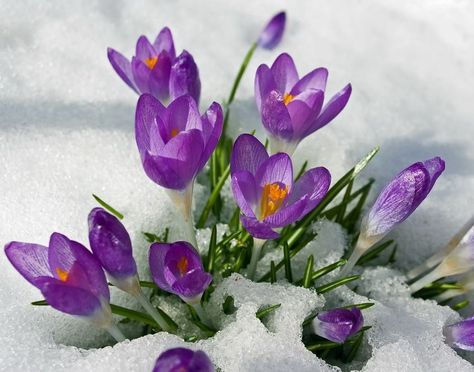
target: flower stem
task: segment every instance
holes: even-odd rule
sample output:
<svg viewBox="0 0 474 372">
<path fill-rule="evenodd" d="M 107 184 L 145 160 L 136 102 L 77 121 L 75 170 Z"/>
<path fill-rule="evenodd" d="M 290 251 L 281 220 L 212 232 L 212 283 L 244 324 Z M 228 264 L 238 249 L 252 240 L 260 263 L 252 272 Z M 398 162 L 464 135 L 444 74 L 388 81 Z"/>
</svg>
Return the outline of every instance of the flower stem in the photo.
<svg viewBox="0 0 474 372">
<path fill-rule="evenodd" d="M 247 272 L 247 277 L 252 280 L 254 279 L 256 271 L 258 260 L 259 260 L 262 248 L 266 240 L 258 239 L 259 238 L 254 238 L 254 245 L 252 251 L 251 260 L 248 267 Z"/>
<path fill-rule="evenodd" d="M 204 325 L 209 325 L 209 321 L 205 312 L 200 302 L 196 302 L 198 303 L 190 303 L 190 304 L 196 312 L 198 316 L 202 323 L 206 324 Z"/>
<path fill-rule="evenodd" d="M 450 299 L 454 297 L 459 296 L 465 293 L 465 291 L 460 289 L 450 289 L 440 294 L 434 298 L 437 302 L 442 302 Z"/>
<path fill-rule="evenodd" d="M 441 277 L 440 272 L 439 274 L 438 267 L 423 277 L 421 278 L 410 286 L 410 289 L 411 293 L 414 293 L 421 289 L 427 285 L 433 282 Z"/>
<path fill-rule="evenodd" d="M 352 253 L 347 263 L 344 265 L 339 273 L 338 277 L 341 278 L 347 276 L 352 270 L 362 255 L 364 253 L 356 248 Z"/>
<path fill-rule="evenodd" d="M 140 290 L 136 297 L 139 302 L 146 311 L 156 322 L 162 329 L 162 330 L 166 331 L 170 333 L 174 333 L 172 329 L 168 324 L 166 321 L 158 312 L 150 302 L 141 289 Z"/>
<path fill-rule="evenodd" d="M 168 190 L 168 193 L 171 199 L 180 211 L 183 217 L 184 221 L 184 227 L 187 240 L 196 248 L 198 248 L 196 236 L 194 226 L 194 222 L 192 212 L 192 206 L 193 188 L 194 182 L 192 182 L 186 189 L 182 190 Z"/>
<path fill-rule="evenodd" d="M 118 342 L 121 342 L 126 340 L 126 338 L 118 327 L 113 322 L 107 329 L 107 330 L 112 337 Z"/>
</svg>

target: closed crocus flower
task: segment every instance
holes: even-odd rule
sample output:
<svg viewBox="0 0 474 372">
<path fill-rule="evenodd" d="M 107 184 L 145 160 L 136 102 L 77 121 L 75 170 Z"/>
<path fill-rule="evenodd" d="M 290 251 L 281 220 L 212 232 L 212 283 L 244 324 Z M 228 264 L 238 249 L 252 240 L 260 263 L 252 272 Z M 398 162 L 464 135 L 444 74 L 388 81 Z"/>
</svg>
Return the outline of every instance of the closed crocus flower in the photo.
<svg viewBox="0 0 474 372">
<path fill-rule="evenodd" d="M 195 241 L 191 217 L 192 190 L 195 177 L 204 166 L 215 148 L 222 132 L 223 116 L 221 106 L 214 101 L 204 115 L 200 116 L 196 102 L 191 96 L 181 96 L 175 100 L 166 108 L 156 99 L 147 93 L 140 97 L 137 105 L 135 127 L 136 140 L 145 172 L 151 180 L 168 190 L 171 198 L 183 214 L 188 230 L 188 237 L 194 243 Z"/>
<path fill-rule="evenodd" d="M 274 153 L 280 151 L 292 154 L 300 141 L 333 120 L 343 109 L 348 102 L 352 89 L 350 83 L 332 97 L 323 108 L 328 71 L 324 68 L 317 68 L 300 79 L 292 58 L 284 52 L 275 61 L 271 67 L 263 64 L 258 67 L 255 79 L 255 96 L 258 109 L 261 115 L 262 122 L 269 135 L 271 148 Z"/>
<path fill-rule="evenodd" d="M 447 326 L 443 327 L 443 333 L 446 339 L 446 343 L 453 348 L 457 348 L 470 351 L 474 351 L 474 317 L 470 317 L 457 323 Z"/>
<path fill-rule="evenodd" d="M 214 372 L 214 368 L 212 363 L 206 354 L 202 350 L 195 351 L 185 348 L 174 348 L 165 351 L 159 356 L 153 369 L 153 372 L 179 372 L 183 371 L 190 372 Z"/>
<path fill-rule="evenodd" d="M 149 263 L 150 269 L 154 282 L 163 290 L 177 295 L 186 302 L 192 305 L 198 305 L 202 295 L 212 281 L 212 277 L 209 273 L 205 272 L 199 254 L 196 250 L 190 243 L 183 241 L 172 243 L 155 243 L 151 245 L 149 255 Z"/>
<path fill-rule="evenodd" d="M 33 243 L 11 242 L 6 245 L 5 252 L 11 263 L 22 276 L 41 291 L 48 304 L 59 311 L 84 318 L 98 326 L 108 330 L 119 342 L 125 338 L 113 323 L 109 303 L 110 295 L 105 275 L 97 259 L 80 243 L 70 240 L 64 235 L 57 233 L 52 233 L 48 247 Z"/>
<path fill-rule="evenodd" d="M 312 323 L 314 332 L 318 335 L 331 341 L 338 343 L 342 343 L 359 331 L 362 328 L 364 320 L 361 312 L 356 306 L 351 309 L 345 309 L 343 308 L 331 310 L 319 313 L 313 321 Z"/>
<path fill-rule="evenodd" d="M 284 31 L 286 22 L 286 12 L 281 12 L 272 17 L 271 19 L 262 31 L 257 42 L 258 46 L 262 48 L 270 50 L 275 48 L 280 42 L 283 36 Z"/>
<path fill-rule="evenodd" d="M 445 168 L 445 163 L 441 158 L 436 157 L 425 161 L 414 163 L 399 173 L 382 191 L 369 211 L 365 216 L 362 221 L 360 233 L 356 246 L 348 262 L 341 271 L 341 275 L 348 274 L 362 254 L 383 238 L 392 230 L 410 216 L 428 195 L 433 187 L 437 179 Z"/>
<path fill-rule="evenodd" d="M 137 42 L 135 55 L 130 61 L 120 53 L 111 48 L 108 48 L 108 57 L 110 62 L 117 73 L 127 85 L 139 94 L 149 93 L 161 101 L 166 102 L 170 97 L 170 93 L 172 100 L 183 94 L 190 94 L 199 102 L 200 88 L 200 83 L 198 69 L 190 53 L 184 52 L 176 58 L 175 48 L 171 32 L 166 26 L 160 31 L 153 44 L 144 36 L 140 36 Z M 181 81 L 179 90 L 175 88 L 175 84 L 174 79 Z M 186 76 L 187 82 L 183 84 L 183 76 Z M 174 70 L 179 69 L 181 71 L 177 74 Z M 183 58 L 187 62 L 183 64 Z"/>
</svg>

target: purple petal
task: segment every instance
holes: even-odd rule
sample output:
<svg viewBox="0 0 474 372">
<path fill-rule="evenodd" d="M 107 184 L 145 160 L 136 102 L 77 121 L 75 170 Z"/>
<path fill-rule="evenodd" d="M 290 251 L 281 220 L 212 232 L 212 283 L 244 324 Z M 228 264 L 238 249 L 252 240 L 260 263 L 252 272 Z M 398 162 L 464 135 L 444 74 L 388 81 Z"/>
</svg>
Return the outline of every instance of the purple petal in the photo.
<svg viewBox="0 0 474 372">
<path fill-rule="evenodd" d="M 348 338 L 352 336 L 360 330 L 363 324 L 363 316 L 359 309 L 355 307 L 351 309 L 334 309 L 320 313 L 313 321 L 313 327 L 316 334 L 329 340 L 334 342 L 341 343 L 345 342 Z"/>
<path fill-rule="evenodd" d="M 443 332 L 446 338 L 446 342 L 451 346 L 461 349 L 470 351 L 474 351 L 474 317 L 470 317 L 452 325 L 444 327 Z"/>
<path fill-rule="evenodd" d="M 149 252 L 149 265 L 151 274 L 154 282 L 162 289 L 166 291 L 170 291 L 173 281 L 169 282 L 169 277 L 165 276 L 165 259 L 166 255 L 171 248 L 172 250 L 172 244 L 162 243 L 155 243 L 151 245 Z"/>
<path fill-rule="evenodd" d="M 429 193 L 433 187 L 436 181 L 441 174 L 445 169 L 445 164 L 444 160 L 439 157 L 435 157 L 435 158 L 430 159 L 423 162 L 424 165 L 430 176 L 430 183 L 428 189 L 427 188 L 427 193 Z"/>
<path fill-rule="evenodd" d="M 238 171 L 233 174 L 231 180 L 231 185 L 234 197 L 234 199 L 241 210 L 246 216 L 252 217 L 256 218 L 254 211 L 252 211 L 256 208 L 258 201 L 258 196 L 257 189 L 254 176 L 250 172 L 246 171 Z"/>
<path fill-rule="evenodd" d="M 101 304 L 98 298 L 89 291 L 82 288 L 73 287 L 59 280 L 51 278 L 46 278 L 43 282 L 41 288 L 42 294 L 49 305 L 58 310 L 68 314 L 82 316 L 91 316 L 101 309 Z"/>
<path fill-rule="evenodd" d="M 298 74 L 295 65 L 291 56 L 286 53 L 279 55 L 271 67 L 271 69 L 278 91 L 282 94 L 291 92 L 291 91 L 294 86 L 298 81 Z"/>
<path fill-rule="evenodd" d="M 257 107 L 261 114 L 261 108 L 262 102 L 264 102 L 268 94 L 273 90 L 277 89 L 275 81 L 272 73 L 270 69 L 267 65 L 263 64 L 257 68 L 255 79 L 254 87 L 255 91 L 255 96 Z"/>
<path fill-rule="evenodd" d="M 293 137 L 293 124 L 287 107 L 283 102 L 282 96 L 277 91 L 272 91 L 267 96 L 261 107 L 261 114 L 262 122 L 266 130 L 273 136 L 287 140 L 291 140 Z"/>
<path fill-rule="evenodd" d="M 169 82 L 170 95 L 172 100 L 183 95 L 190 95 L 199 103 L 201 87 L 198 68 L 191 54 L 184 50 L 176 59 L 172 64 Z"/>
<path fill-rule="evenodd" d="M 212 276 L 208 273 L 198 269 L 189 273 L 184 276 L 177 279 L 173 284 L 171 288 L 173 292 L 184 299 L 190 298 L 188 299 L 194 298 L 200 295 L 207 289 L 209 285 L 212 281 Z"/>
<path fill-rule="evenodd" d="M 322 107 L 324 99 L 324 91 L 318 90 L 308 89 L 296 97 L 288 104 L 287 109 L 291 118 L 293 133 L 293 140 L 299 140 L 303 139 L 308 128 L 311 124 L 318 116 Z"/>
<path fill-rule="evenodd" d="M 321 128 L 327 124 L 331 121 L 343 110 L 347 103 L 350 97 L 352 89 L 351 84 L 349 84 L 340 91 L 334 95 L 331 99 L 325 106 L 322 111 L 320 115 L 311 126 L 307 132 L 306 136 L 312 133 Z"/>
<path fill-rule="evenodd" d="M 291 91 L 291 95 L 295 96 L 303 92 L 308 89 L 313 89 L 318 90 L 325 91 L 328 75 L 328 70 L 325 68 L 317 68 L 310 72 L 298 81 Z"/>
<path fill-rule="evenodd" d="M 153 370 L 153 372 L 189 371 L 198 372 L 215 372 L 211 361 L 203 351 L 197 351 L 195 352 L 189 349 L 183 348 L 173 348 L 162 353 L 157 360 Z"/>
<path fill-rule="evenodd" d="M 166 108 L 155 98 L 149 94 L 142 94 L 137 103 L 135 118 L 135 131 L 137 146 L 142 157 L 145 152 L 150 151 L 153 153 L 159 148 L 163 147 L 164 143 L 160 136 L 156 118 L 166 116 Z"/>
<path fill-rule="evenodd" d="M 167 117 L 164 122 L 167 128 L 168 134 L 169 137 L 165 140 L 168 141 L 172 138 L 171 133 L 174 131 L 175 135 L 186 130 L 195 129 L 202 130 L 202 122 L 196 102 L 191 96 L 187 95 L 178 98 L 171 102 L 167 110 Z"/>
<path fill-rule="evenodd" d="M 213 102 L 204 115 L 201 117 L 203 134 L 205 144 L 205 148 L 202 157 L 201 162 L 200 169 L 202 169 L 214 151 L 217 145 L 219 140 L 222 133 L 223 125 L 223 113 L 220 104 Z"/>
<path fill-rule="evenodd" d="M 290 194 L 293 186 L 293 169 L 291 159 L 286 153 L 277 153 L 266 160 L 259 168 L 255 177 L 256 183 L 258 186 L 262 187 L 276 183 L 282 184 L 288 186 Z"/>
<path fill-rule="evenodd" d="M 331 182 L 331 176 L 329 171 L 323 167 L 317 167 L 309 170 L 296 181 L 288 198 L 288 204 L 296 203 L 296 201 L 304 198 L 307 199 L 307 203 L 301 217 L 303 217 L 318 205 L 327 193 Z"/>
<path fill-rule="evenodd" d="M 306 209 L 307 201 L 306 199 L 300 199 L 295 202 L 282 207 L 276 212 L 266 217 L 263 221 L 273 228 L 283 227 L 292 223 L 301 218 L 303 211 Z"/>
<path fill-rule="evenodd" d="M 280 42 L 282 38 L 284 32 L 286 21 L 286 12 L 280 12 L 273 17 L 268 23 L 262 31 L 260 35 L 257 44 L 262 48 L 271 50 L 277 46 Z"/>
<path fill-rule="evenodd" d="M 157 61 L 149 75 L 149 84 L 148 82 L 149 89 L 153 96 L 161 100 L 167 100 L 169 97 L 169 88 L 171 68 L 171 60 L 169 56 L 165 50 L 159 56 Z"/>
<path fill-rule="evenodd" d="M 133 56 L 131 64 L 132 72 L 135 84 L 140 93 L 152 93 L 150 87 L 150 79 L 151 71 L 141 60 Z"/>
<path fill-rule="evenodd" d="M 41 277 L 48 277 L 52 276 L 48 260 L 48 248 L 44 246 L 37 244 L 18 242 L 9 242 L 5 247 L 5 253 L 10 262 L 21 275 L 30 283 L 38 287 L 37 283 L 37 279 Z"/>
<path fill-rule="evenodd" d="M 272 230 L 272 228 L 266 223 L 262 221 L 256 220 L 258 219 L 252 217 L 248 217 L 242 214 L 240 217 L 243 226 L 247 231 L 251 235 L 256 238 L 263 239 L 275 239 L 279 237 L 278 233 Z"/>
<path fill-rule="evenodd" d="M 130 61 L 120 53 L 111 48 L 107 48 L 107 54 L 109 61 L 116 72 L 125 83 L 137 93 L 139 93 L 138 89 L 135 87 L 131 65 Z"/>
<path fill-rule="evenodd" d="M 149 41 L 146 36 L 142 35 L 137 41 L 136 47 L 136 51 L 135 55 L 139 60 L 144 61 L 149 58 L 152 58 L 157 56 L 157 52 L 150 42 Z"/>
<path fill-rule="evenodd" d="M 190 243 L 183 241 L 179 241 L 171 244 L 171 249 L 168 250 L 166 254 L 164 263 L 166 267 L 170 270 L 174 277 L 180 276 L 180 271 L 178 264 L 181 259 L 185 258 L 187 263 L 185 273 L 187 273 L 196 270 L 203 270 L 203 265 L 200 257 L 198 252 Z"/>
<path fill-rule="evenodd" d="M 154 47 L 157 52 L 160 53 L 163 51 L 166 51 L 172 61 L 176 58 L 175 48 L 173 39 L 171 31 L 168 27 L 164 27 L 157 36 L 153 44 Z"/>
<path fill-rule="evenodd" d="M 236 140 L 233 147 L 230 166 L 232 174 L 239 171 L 247 171 L 254 175 L 260 167 L 269 157 L 264 145 L 255 137 L 249 134 L 241 134 Z"/>
<path fill-rule="evenodd" d="M 132 252 L 132 244 L 128 233 L 120 221 L 115 217 L 101 208 L 94 208 L 90 213 L 88 217 L 89 231 L 89 240 L 92 251 L 106 271 L 115 278 L 122 278 L 136 275 L 137 271 L 136 264 Z"/>
</svg>

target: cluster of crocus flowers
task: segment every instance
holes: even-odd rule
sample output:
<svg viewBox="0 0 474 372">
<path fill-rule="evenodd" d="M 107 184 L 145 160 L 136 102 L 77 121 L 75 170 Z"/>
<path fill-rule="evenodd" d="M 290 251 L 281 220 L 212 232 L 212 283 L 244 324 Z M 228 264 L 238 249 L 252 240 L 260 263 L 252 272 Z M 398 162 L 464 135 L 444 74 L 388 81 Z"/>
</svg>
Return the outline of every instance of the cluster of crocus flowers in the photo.
<svg viewBox="0 0 474 372">
<path fill-rule="evenodd" d="M 344 343 L 349 338 L 358 332 L 362 328 L 364 321 L 360 308 L 354 307 L 350 309 L 340 308 L 322 312 L 316 316 L 312 323 L 313 330 L 317 335 L 336 343 Z"/>
<path fill-rule="evenodd" d="M 260 113 L 262 122 L 269 136 L 270 145 L 273 152 L 285 152 L 291 155 L 300 141 L 327 124 L 337 116 L 345 107 L 350 97 L 352 89 L 350 83 L 332 97 L 323 108 L 328 71 L 324 68 L 317 68 L 304 76 L 300 79 L 292 58 L 284 52 L 276 59 L 271 67 L 263 64 L 258 67 L 255 78 L 255 96 L 258 109 Z"/>
<path fill-rule="evenodd" d="M 235 200 L 241 211 L 240 219 L 244 227 L 255 239 L 256 244 L 252 252 L 252 258 L 249 267 L 248 276 L 253 277 L 263 240 L 279 238 L 279 234 L 275 229 L 282 228 L 300 219 L 317 206 L 327 192 L 330 185 L 331 179 L 329 171 L 323 167 L 310 169 L 294 182 L 292 161 L 287 153 L 279 153 L 269 156 L 263 144 L 253 136 L 248 134 L 243 134 L 236 139 L 232 152 L 230 168 L 231 172 L 231 185 Z"/>
<path fill-rule="evenodd" d="M 466 273 L 474 269 L 474 227 L 473 225 L 459 241 L 445 256 L 437 266 L 430 272 L 416 281 L 410 287 L 411 291 L 415 292 L 427 285 L 441 278 Z"/>
<path fill-rule="evenodd" d="M 443 328 L 443 333 L 445 337 L 446 343 L 451 347 L 469 351 L 474 351 L 474 317 L 470 317 L 461 321 Z"/>
<path fill-rule="evenodd" d="M 59 311 L 82 318 L 108 331 L 118 341 L 123 341 L 125 337 L 113 322 L 110 304 L 110 294 L 106 278 L 100 263 L 96 257 L 81 244 L 71 240 L 59 233 L 52 233 L 48 247 L 39 244 L 16 242 L 10 242 L 5 247 L 5 253 L 12 264 L 23 277 L 40 290 L 48 304 Z"/>
<path fill-rule="evenodd" d="M 169 349 L 160 354 L 153 369 L 153 372 L 214 372 L 214 368 L 212 363 L 208 356 L 201 350 L 194 351 L 190 349 L 178 347 L 176 348 Z"/>
<path fill-rule="evenodd" d="M 139 98 L 136 109 L 135 128 L 136 141 L 144 169 L 149 178 L 159 185 L 167 189 L 171 198 L 175 202 L 178 209 L 182 212 L 187 230 L 187 239 L 196 245 L 194 229 L 191 211 L 193 186 L 195 178 L 205 165 L 215 148 L 219 140 L 222 131 L 223 117 L 221 106 L 217 103 L 212 103 L 208 110 L 201 117 L 195 99 L 188 95 L 182 96 L 171 102 L 167 108 L 150 94 L 144 94 Z"/>
<path fill-rule="evenodd" d="M 425 161 L 414 163 L 399 173 L 382 191 L 371 208 L 362 220 L 360 232 L 357 242 L 348 262 L 341 271 L 340 275 L 343 276 L 349 273 L 355 265 L 360 257 L 374 245 L 382 239 L 392 230 L 410 216 L 428 195 L 433 187 L 437 179 L 444 170 L 445 164 L 441 158 L 436 157 Z"/>
<path fill-rule="evenodd" d="M 201 86 L 198 69 L 191 54 L 184 50 L 180 55 L 176 56 L 173 38 L 170 29 L 166 27 L 160 31 L 152 45 L 146 36 L 140 36 L 136 44 L 136 54 L 130 61 L 120 53 L 108 47 L 108 58 L 113 68 L 124 82 L 138 94 L 148 93 L 165 103 L 185 94 L 190 95 L 199 103 Z"/>
<path fill-rule="evenodd" d="M 179 241 L 174 243 L 155 243 L 151 245 L 149 253 L 149 265 L 152 277 L 157 286 L 163 290 L 178 296 L 185 302 L 194 308 L 202 320 L 204 317 L 200 303 L 202 295 L 212 281 L 212 277 L 209 273 L 205 272 L 200 256 L 196 249 L 190 243 L 183 241 Z"/>
</svg>

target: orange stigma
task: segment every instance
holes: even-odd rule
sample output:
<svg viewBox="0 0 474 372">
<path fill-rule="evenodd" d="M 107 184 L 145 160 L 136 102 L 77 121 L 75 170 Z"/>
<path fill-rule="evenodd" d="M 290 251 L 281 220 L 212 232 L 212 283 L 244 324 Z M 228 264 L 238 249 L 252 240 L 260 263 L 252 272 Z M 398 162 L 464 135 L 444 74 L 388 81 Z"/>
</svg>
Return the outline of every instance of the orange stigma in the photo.
<svg viewBox="0 0 474 372">
<path fill-rule="evenodd" d="M 261 200 L 260 211 L 260 219 L 264 220 L 263 219 L 270 215 L 274 214 L 279 208 L 285 199 L 288 193 L 288 186 L 286 185 L 282 188 L 280 183 L 273 183 L 271 184 L 266 184 L 263 189 Z"/>
<path fill-rule="evenodd" d="M 63 281 L 63 282 L 67 281 L 68 277 L 68 272 L 64 271 L 60 268 L 56 268 L 56 272 L 59 278 L 59 280 Z"/>
<path fill-rule="evenodd" d="M 171 138 L 173 138 L 179 134 L 179 130 L 175 128 L 174 127 L 171 131 Z"/>
<path fill-rule="evenodd" d="M 179 269 L 180 276 L 184 276 L 186 273 L 188 269 L 188 261 L 186 257 L 182 256 L 178 262 L 177 265 L 178 271 Z"/>
<path fill-rule="evenodd" d="M 158 61 L 158 56 L 154 56 L 156 57 L 147 58 L 145 59 L 145 63 L 150 70 L 152 70 Z"/>
<path fill-rule="evenodd" d="M 285 93 L 284 92 L 283 101 L 286 107 L 293 99 L 295 97 L 289 93 Z"/>
</svg>

